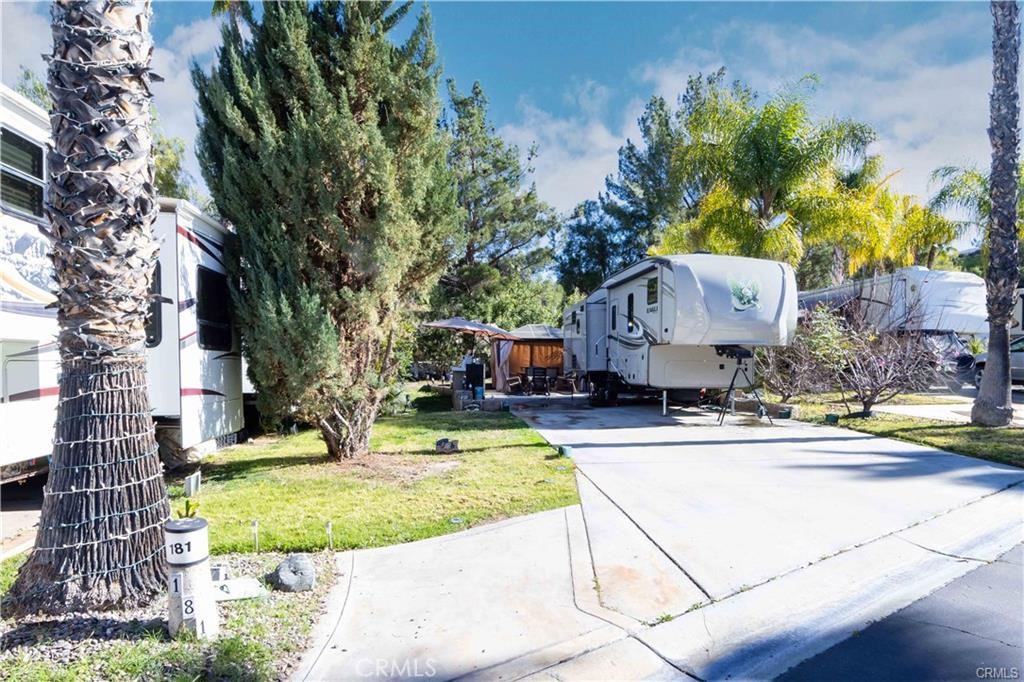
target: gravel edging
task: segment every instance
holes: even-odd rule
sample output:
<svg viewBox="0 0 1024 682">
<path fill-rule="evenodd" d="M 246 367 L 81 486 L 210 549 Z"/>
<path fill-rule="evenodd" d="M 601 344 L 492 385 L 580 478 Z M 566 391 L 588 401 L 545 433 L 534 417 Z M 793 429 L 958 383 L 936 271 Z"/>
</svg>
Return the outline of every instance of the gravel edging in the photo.
<svg viewBox="0 0 1024 682">
<path fill-rule="evenodd" d="M 193 663 L 205 660 L 208 667 L 216 654 L 216 643 L 183 639 L 172 640 L 166 630 L 166 602 L 160 600 L 146 607 L 132 610 L 77 613 L 0 620 L 0 678 L 14 677 L 18 667 L 27 666 L 60 669 L 75 665 L 88 672 L 84 679 L 106 680 L 111 674 L 110 666 L 117 664 L 118 652 L 143 642 L 156 660 L 168 653 L 164 667 L 155 666 L 152 677 L 144 674 L 143 679 L 158 679 L 173 675 L 185 647 L 185 658 Z M 296 593 L 271 591 L 267 598 L 219 602 L 221 640 L 233 637 L 265 647 L 271 653 L 268 658 L 270 679 L 284 680 L 295 669 L 310 640 L 314 625 L 325 610 L 326 595 L 337 578 L 333 552 L 309 554 L 317 570 L 317 582 L 311 591 Z M 282 553 L 227 555 L 212 557 L 212 564 L 227 564 L 232 577 L 251 576 L 261 579 L 285 557 Z"/>
</svg>

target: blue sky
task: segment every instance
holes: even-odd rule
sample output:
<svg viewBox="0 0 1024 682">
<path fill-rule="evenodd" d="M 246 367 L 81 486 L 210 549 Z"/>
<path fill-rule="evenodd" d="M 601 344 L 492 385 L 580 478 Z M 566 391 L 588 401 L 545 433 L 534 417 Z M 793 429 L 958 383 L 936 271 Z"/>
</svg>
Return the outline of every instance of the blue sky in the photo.
<svg viewBox="0 0 1024 682">
<path fill-rule="evenodd" d="M 565 211 L 579 201 L 596 196 L 605 175 L 615 171 L 617 150 L 627 137 L 636 137 L 636 120 L 646 100 L 655 93 L 674 101 L 689 74 L 724 67 L 765 95 L 813 71 L 822 79 L 813 103 L 820 116 L 852 117 L 873 124 L 880 134 L 875 151 L 885 155 L 890 170 L 900 170 L 892 182 L 903 191 L 928 197 L 928 174 L 940 164 L 988 164 L 987 95 L 990 85 L 990 20 L 987 3 L 568 3 L 436 2 L 431 5 L 439 54 L 447 73 L 464 89 L 480 79 L 492 102 L 492 119 L 506 138 L 524 148 L 535 142 L 539 145 L 536 179 L 541 197 Z M 168 80 L 154 91 L 166 130 L 191 142 L 195 132 L 193 98 L 186 68 L 190 56 L 208 64 L 219 41 L 218 19 L 209 17 L 210 3 L 154 1 L 155 69 Z M 13 84 L 20 63 L 42 67 L 38 54 L 48 51 L 47 5 L 27 2 L 1 4 L 4 83 Z M 198 177 L 193 158 L 188 163 Z"/>
</svg>

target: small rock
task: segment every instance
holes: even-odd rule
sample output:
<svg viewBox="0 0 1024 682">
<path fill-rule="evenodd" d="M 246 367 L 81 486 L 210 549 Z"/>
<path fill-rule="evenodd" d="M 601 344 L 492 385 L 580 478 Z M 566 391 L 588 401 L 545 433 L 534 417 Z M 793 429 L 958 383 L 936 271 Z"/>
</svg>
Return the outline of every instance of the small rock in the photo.
<svg viewBox="0 0 1024 682">
<path fill-rule="evenodd" d="M 266 575 L 266 580 L 277 590 L 288 592 L 298 592 L 311 590 L 315 583 L 315 567 L 309 556 L 305 554 L 290 554 L 272 572 Z"/>
</svg>

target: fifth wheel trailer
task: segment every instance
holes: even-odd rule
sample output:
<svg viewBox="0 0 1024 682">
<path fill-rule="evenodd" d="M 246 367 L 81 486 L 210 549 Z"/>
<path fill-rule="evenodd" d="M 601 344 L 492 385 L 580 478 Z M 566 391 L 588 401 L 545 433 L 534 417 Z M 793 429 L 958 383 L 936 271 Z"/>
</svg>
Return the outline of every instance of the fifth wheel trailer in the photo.
<svg viewBox="0 0 1024 682">
<path fill-rule="evenodd" d="M 706 254 L 649 257 L 612 276 L 582 302 L 569 307 L 563 315 L 564 369 L 583 377 L 594 401 L 612 399 L 620 392 L 644 392 L 650 390 L 677 392 L 727 388 L 738 366 L 752 376 L 752 347 L 787 345 L 791 341 L 797 325 L 797 290 L 793 269 L 787 264 L 762 259 Z M 737 386 L 749 385 L 742 377 Z"/>
<path fill-rule="evenodd" d="M 186 201 L 161 198 L 153 232 L 162 244 L 155 275 L 154 292 L 169 302 L 154 303 L 147 331 L 147 358 L 150 396 L 157 436 L 165 459 L 178 460 L 185 454 L 212 448 L 218 440 L 227 441 L 242 428 L 241 363 L 238 334 L 231 320 L 224 252 L 230 233 Z M 46 150 L 50 133 L 47 113 L 8 87 L 0 85 L 0 167 L 2 179 L 0 226 L 0 482 L 17 480 L 45 470 L 50 455 L 59 379 L 59 354 L 55 339 L 58 329 L 52 294 L 52 267 L 47 256 L 48 245 L 38 229 L 45 226 Z"/>
<path fill-rule="evenodd" d="M 799 296 L 800 308 L 811 309 L 820 303 L 839 308 L 856 300 L 868 322 L 885 331 L 951 331 L 962 337 L 980 337 L 988 335 L 986 299 L 986 287 L 983 279 L 971 273 L 931 270 L 917 265 L 875 277 L 850 281 L 831 287 L 803 292 Z"/>
<path fill-rule="evenodd" d="M 179 462 L 195 452 L 213 449 L 218 441 L 225 442 L 242 429 L 242 373 L 238 334 L 231 322 L 223 250 L 227 232 L 186 202 L 162 199 L 154 230 L 163 243 L 155 274 L 154 292 L 168 301 L 154 304 L 147 330 L 147 362 L 150 400 L 161 454 L 167 462 Z M 16 268 L 46 254 L 46 245 L 34 234 L 35 224 L 29 231 L 19 230 L 21 220 L 12 216 L 5 206 L 0 236 L 6 245 L 28 246 L 21 251 L 5 252 L 0 265 L 3 298 L 0 302 L 0 359 L 2 363 L 2 393 L 0 405 L 0 482 L 17 480 L 45 470 L 50 452 L 58 390 L 60 360 L 56 341 L 57 323 L 47 282 L 29 268 Z"/>
</svg>

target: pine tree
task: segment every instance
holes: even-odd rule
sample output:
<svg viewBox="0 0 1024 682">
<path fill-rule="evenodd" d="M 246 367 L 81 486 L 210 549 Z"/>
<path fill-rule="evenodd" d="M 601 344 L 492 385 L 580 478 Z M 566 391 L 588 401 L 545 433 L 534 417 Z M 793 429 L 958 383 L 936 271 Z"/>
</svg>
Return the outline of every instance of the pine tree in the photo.
<svg viewBox="0 0 1024 682">
<path fill-rule="evenodd" d="M 554 261 L 547 236 L 559 227 L 555 210 L 539 198 L 534 184 L 528 182 L 536 149 L 527 150 L 525 165 L 516 146 L 504 142 L 487 118 L 488 99 L 478 81 L 468 94 L 460 94 L 453 80 L 447 81 L 452 115 L 443 126 L 452 139 L 447 161 L 456 180 L 461 217 L 460 226 L 461 245 L 431 298 L 431 318 L 458 316 L 486 321 L 509 329 L 528 323 L 555 323 L 560 317 L 564 294 L 556 283 L 544 278 L 542 271 Z M 463 351 L 446 330 L 423 330 L 416 341 L 417 357 L 434 362 L 453 360 Z"/>
<path fill-rule="evenodd" d="M 602 211 L 598 202 L 592 200 L 583 202 L 576 207 L 566 224 L 560 245 L 557 266 L 559 280 L 566 292 L 587 293 L 595 289 L 614 272 L 630 264 L 619 243 L 617 227 L 610 217 Z"/>
<path fill-rule="evenodd" d="M 224 27 L 224 44 L 209 75 L 194 64 L 192 74 L 199 98 L 200 130 L 197 145 L 200 164 L 218 210 L 237 230 L 239 284 L 233 296 L 250 370 L 263 411 L 272 415 L 290 414 L 319 426 L 331 457 L 351 457 L 367 452 L 372 424 L 397 368 L 395 349 L 409 329 L 408 318 L 437 280 L 457 242 L 456 188 L 446 163 L 447 139 L 439 128 L 438 74 L 429 13 L 423 9 L 407 41 L 393 43 L 388 34 L 409 12 L 413 4 L 266 2 L 260 20 L 245 16 L 252 38 L 244 41 L 234 21 Z"/>
<path fill-rule="evenodd" d="M 680 132 L 670 108 L 662 97 L 656 96 L 651 98 L 638 122 L 641 136 L 641 146 L 629 140 L 619 149 L 617 177 L 608 176 L 605 181 L 606 190 L 599 198 L 601 208 L 611 219 L 622 238 L 621 247 L 628 252 L 623 256 L 628 263 L 644 257 L 648 246 L 654 242 L 667 225 L 679 218 L 684 208 L 685 188 L 672 176 L 672 155 L 679 139 Z"/>
<path fill-rule="evenodd" d="M 465 249 L 455 266 L 485 264 L 505 274 L 527 270 L 532 272 L 550 264 L 551 250 L 542 246 L 542 238 L 558 225 L 554 210 L 537 196 L 536 186 L 525 184 L 533 168 L 520 162 L 520 149 L 513 145 L 506 145 L 487 118 L 488 99 L 478 81 L 467 95 L 459 95 L 454 80 L 448 80 L 448 87 L 453 119 L 445 126 L 453 138 L 448 159 L 458 187 L 458 201 L 464 212 Z M 527 152 L 527 164 L 536 157 L 536 149 Z"/>
</svg>

